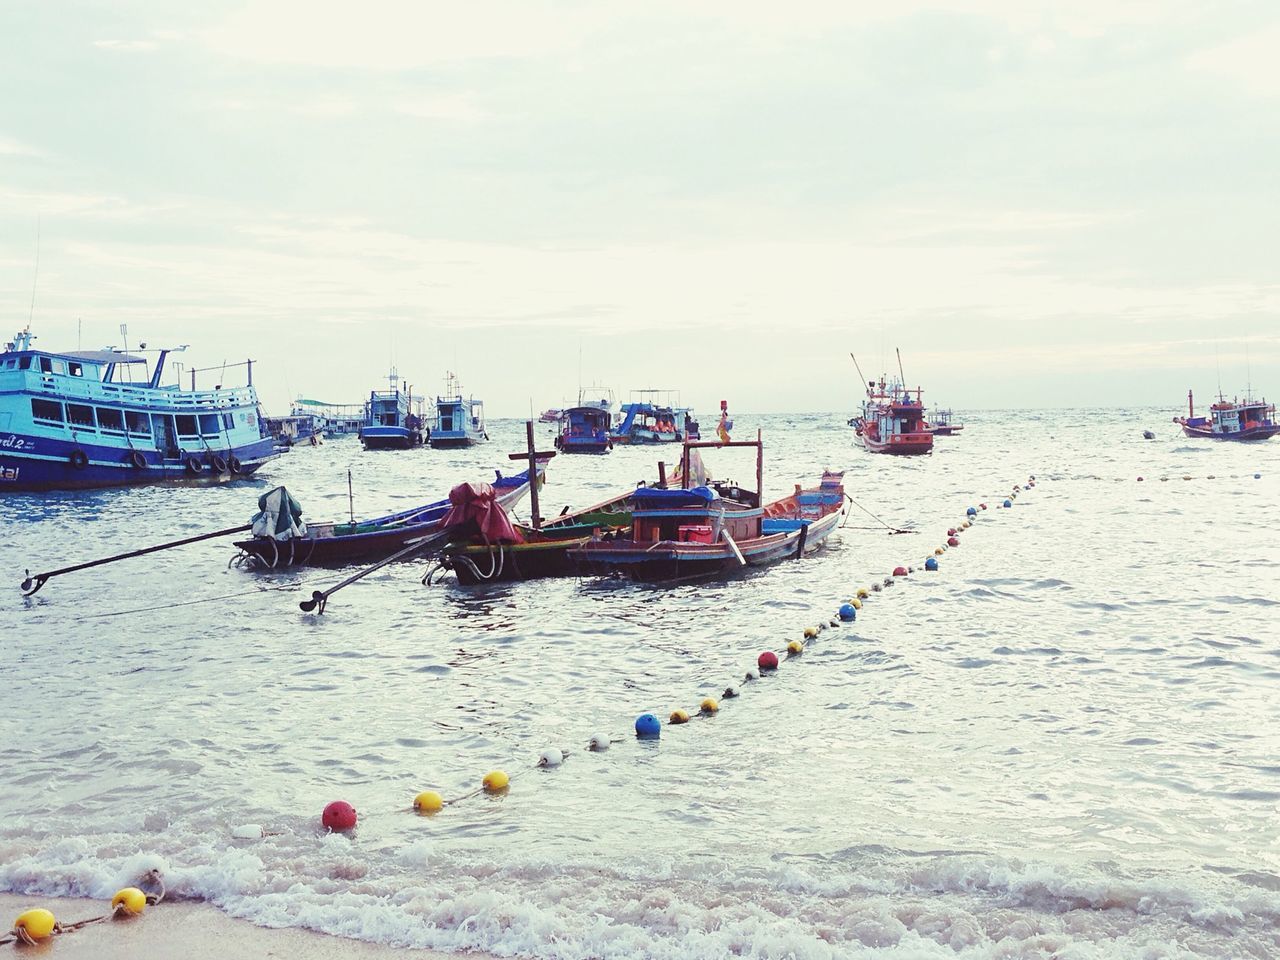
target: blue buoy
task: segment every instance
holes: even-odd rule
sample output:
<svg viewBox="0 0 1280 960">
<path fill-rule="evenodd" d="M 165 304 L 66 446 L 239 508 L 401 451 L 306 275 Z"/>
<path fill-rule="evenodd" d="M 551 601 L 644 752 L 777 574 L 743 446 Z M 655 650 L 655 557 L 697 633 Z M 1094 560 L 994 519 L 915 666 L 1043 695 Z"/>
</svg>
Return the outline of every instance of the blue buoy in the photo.
<svg viewBox="0 0 1280 960">
<path fill-rule="evenodd" d="M 1261 478 L 1261 474 L 1259 473 L 1255 473 L 1254 475 L 1254 479 L 1259 479 Z"/>
<path fill-rule="evenodd" d="M 1003 508 L 1011 508 L 1012 504 L 1011 500 L 1007 499 L 1003 503 Z"/>
<path fill-rule="evenodd" d="M 852 604 L 846 603 L 839 607 L 838 613 L 840 620 L 847 622 L 855 621 L 858 613 Z"/>
<path fill-rule="evenodd" d="M 976 516 L 977 509 L 971 506 L 967 508 L 966 513 L 969 516 Z"/>
<path fill-rule="evenodd" d="M 939 566 L 936 557 L 928 557 L 925 562 L 925 571 L 937 571 Z"/>
<path fill-rule="evenodd" d="M 661 729 L 661 725 L 657 717 L 650 713 L 639 715 L 635 722 L 635 730 L 637 738 L 646 739 L 655 739 L 660 737 Z"/>
</svg>

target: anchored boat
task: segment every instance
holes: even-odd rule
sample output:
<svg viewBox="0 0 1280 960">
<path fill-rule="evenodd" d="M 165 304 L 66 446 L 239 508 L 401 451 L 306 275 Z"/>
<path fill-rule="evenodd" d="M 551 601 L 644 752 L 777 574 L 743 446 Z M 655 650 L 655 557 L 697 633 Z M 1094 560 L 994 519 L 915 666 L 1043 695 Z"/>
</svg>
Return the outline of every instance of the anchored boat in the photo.
<svg viewBox="0 0 1280 960">
<path fill-rule="evenodd" d="M 936 409 L 929 416 L 925 424 L 926 429 L 935 436 L 949 436 L 958 433 L 964 429 L 964 424 L 954 422 L 953 413 L 950 409 Z"/>
<path fill-rule="evenodd" d="M 399 386 L 400 378 L 394 367 L 388 375 L 389 391 L 371 391 L 369 399 L 365 404 L 364 421 L 358 434 L 365 449 L 407 449 L 423 445 L 424 440 L 420 398 L 415 398 L 409 388 L 402 391 Z"/>
<path fill-rule="evenodd" d="M 118 349 L 54 352 L 35 349 L 29 328 L 19 333 L 0 354 L 0 490 L 36 491 L 96 488 L 166 481 L 220 482 L 247 476 L 278 455 L 262 421 L 258 397 L 252 383 L 252 361 L 192 371 L 189 391 L 178 384 L 160 385 L 170 348 L 148 352 L 142 343 L 137 352 L 158 354 L 149 373 L 147 358 Z M 246 386 L 198 390 L 196 375 L 240 367 L 246 368 Z"/>
<path fill-rule="evenodd" d="M 787 558 L 798 558 L 822 545 L 842 516 L 845 497 L 841 473 L 825 472 L 818 487 L 803 489 L 797 485 L 793 494 L 762 506 L 763 444 L 759 437 L 754 441 L 684 442 L 680 489 L 640 488 L 631 493 L 632 529 L 594 537 L 567 554 L 584 573 L 621 574 L 641 581 L 664 581 L 720 575 L 751 566 L 761 566 Z M 691 472 L 691 453 L 698 448 L 746 447 L 756 449 L 756 491 L 748 490 L 728 481 L 692 486 L 696 471 Z"/>
<path fill-rule="evenodd" d="M 563 453 L 578 453 L 601 454 L 610 452 L 613 445 L 609 432 L 610 414 L 608 410 L 597 405 L 580 405 L 563 410 L 560 431 L 555 440 L 555 447 Z"/>
<path fill-rule="evenodd" d="M 641 390 L 632 392 L 633 401 L 622 405 L 618 425 L 609 433 L 613 443 L 630 444 L 679 443 L 687 439 L 699 440 L 699 425 L 692 417 L 692 409 L 678 406 L 678 395 L 673 391 Z"/>
<path fill-rule="evenodd" d="M 253 538 L 234 543 L 241 552 L 233 559 L 242 564 L 267 568 L 298 565 L 334 565 L 385 557 L 439 531 L 441 522 L 452 505 L 447 498 L 381 517 L 346 523 L 304 524 L 298 503 L 282 488 L 276 488 L 258 499 L 259 512 L 253 519 Z M 495 502 L 505 508 L 513 507 L 530 492 L 528 470 L 505 478 L 500 472 L 492 485 Z M 545 466 L 539 463 L 537 470 L 538 484 L 543 482 Z"/>
<path fill-rule="evenodd" d="M 445 395 L 436 399 L 436 423 L 430 434 L 429 444 L 434 448 L 467 447 L 489 439 L 485 428 L 483 402 L 470 397 L 464 398 L 456 376 L 451 372 L 447 374 Z"/>
<path fill-rule="evenodd" d="M 1245 400 L 1234 399 L 1228 402 L 1220 392 L 1218 401 L 1211 405 L 1208 416 L 1195 417 L 1193 392 L 1188 390 L 1188 415 L 1184 417 L 1174 417 L 1174 422 L 1179 423 L 1187 437 L 1244 441 L 1268 439 L 1280 432 L 1280 423 L 1276 423 L 1276 407 L 1264 399 L 1256 400 L 1247 395 Z"/>
</svg>

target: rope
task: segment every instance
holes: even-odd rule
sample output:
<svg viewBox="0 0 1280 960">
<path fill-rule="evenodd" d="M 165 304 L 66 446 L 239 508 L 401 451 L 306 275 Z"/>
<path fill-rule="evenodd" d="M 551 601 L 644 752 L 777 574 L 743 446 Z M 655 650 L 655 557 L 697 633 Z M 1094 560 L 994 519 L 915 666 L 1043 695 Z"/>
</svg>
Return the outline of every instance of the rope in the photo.
<svg viewBox="0 0 1280 960">
<path fill-rule="evenodd" d="M 920 531 L 895 528 L 862 506 L 846 493 L 845 496 L 848 502 L 875 520 L 893 534 L 917 533 Z"/>
<path fill-rule="evenodd" d="M 268 592 L 292 592 L 305 585 L 324 579 L 329 579 L 328 575 L 299 581 L 294 584 L 278 586 L 262 586 L 242 592 L 137 608 L 101 613 L 89 613 L 80 615 L 81 620 L 111 618 L 136 614 L 154 612 L 213 602 L 236 599 Z"/>
</svg>

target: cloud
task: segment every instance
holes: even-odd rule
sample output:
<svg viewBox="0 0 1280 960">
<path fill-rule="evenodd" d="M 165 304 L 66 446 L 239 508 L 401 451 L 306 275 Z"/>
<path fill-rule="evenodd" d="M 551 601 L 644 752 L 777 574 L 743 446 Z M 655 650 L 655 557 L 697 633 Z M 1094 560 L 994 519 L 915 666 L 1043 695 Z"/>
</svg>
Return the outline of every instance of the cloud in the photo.
<svg viewBox="0 0 1280 960">
<path fill-rule="evenodd" d="M 1187 59 L 1187 66 L 1193 71 L 1228 79 L 1249 94 L 1260 97 L 1280 97 L 1280 62 L 1277 55 L 1280 50 L 1280 22 L 1214 47 L 1199 51 Z"/>
<path fill-rule="evenodd" d="M 43 152 L 36 148 L 20 141 L 2 136 L 0 136 L 0 156 L 39 157 L 46 156 Z"/>
<path fill-rule="evenodd" d="M 93 40 L 93 46 L 101 49 L 122 52 L 150 52 L 156 50 L 159 45 L 156 41 L 137 39 L 131 40 L 109 39 Z"/>
</svg>

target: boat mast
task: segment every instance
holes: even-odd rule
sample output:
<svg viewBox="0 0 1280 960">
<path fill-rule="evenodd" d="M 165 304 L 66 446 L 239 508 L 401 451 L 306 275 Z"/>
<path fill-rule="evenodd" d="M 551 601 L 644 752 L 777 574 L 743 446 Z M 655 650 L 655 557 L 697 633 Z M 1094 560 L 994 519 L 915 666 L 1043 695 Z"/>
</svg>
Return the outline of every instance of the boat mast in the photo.
<svg viewBox="0 0 1280 960">
<path fill-rule="evenodd" d="M 1188 402 L 1189 406 L 1188 419 L 1194 418 L 1194 412 L 1193 391 L 1189 388 L 1188 395 Z"/>
</svg>

